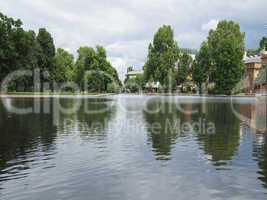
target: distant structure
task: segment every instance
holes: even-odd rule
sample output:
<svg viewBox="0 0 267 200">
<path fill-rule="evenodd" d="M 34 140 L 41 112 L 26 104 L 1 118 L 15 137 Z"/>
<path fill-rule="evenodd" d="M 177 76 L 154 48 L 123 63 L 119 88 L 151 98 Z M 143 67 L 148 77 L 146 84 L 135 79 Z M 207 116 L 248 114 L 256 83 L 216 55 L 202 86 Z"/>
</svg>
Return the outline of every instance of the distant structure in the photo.
<svg viewBox="0 0 267 200">
<path fill-rule="evenodd" d="M 144 74 L 144 70 L 134 70 L 134 68 L 132 67 L 128 67 L 126 76 L 126 80 L 135 79 L 138 75 L 142 75 Z M 158 82 L 147 82 L 144 87 L 147 90 L 153 92 L 157 92 L 160 87 L 160 83 Z"/>
<path fill-rule="evenodd" d="M 264 50 L 259 54 L 261 55 L 251 56 L 244 56 L 245 70 L 245 75 L 244 92 L 248 94 L 261 93 L 266 93 L 267 89 L 267 86 L 266 79 L 265 77 L 265 81 L 257 82 L 257 79 L 261 70 L 264 67 L 262 66 L 267 64 L 267 51 L 265 50 Z"/>
<path fill-rule="evenodd" d="M 127 80 L 134 78 L 135 78 L 139 75 L 143 75 L 144 74 L 144 70 L 134 70 L 133 67 L 129 67 L 127 70 L 126 79 Z"/>
</svg>

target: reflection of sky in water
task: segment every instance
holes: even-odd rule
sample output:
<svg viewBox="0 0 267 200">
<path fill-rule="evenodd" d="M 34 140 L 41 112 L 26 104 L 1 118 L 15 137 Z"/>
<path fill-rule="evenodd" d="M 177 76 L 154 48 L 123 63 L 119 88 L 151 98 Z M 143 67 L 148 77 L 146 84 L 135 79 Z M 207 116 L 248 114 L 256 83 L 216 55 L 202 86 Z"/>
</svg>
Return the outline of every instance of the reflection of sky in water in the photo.
<svg viewBox="0 0 267 200">
<path fill-rule="evenodd" d="M 195 114 L 184 114 L 175 109 L 171 109 L 166 112 L 149 113 L 144 110 L 144 105 L 154 108 L 163 104 L 171 107 L 178 102 L 167 97 L 154 97 L 146 101 L 150 97 L 128 96 L 121 95 L 112 99 L 113 103 L 111 108 L 105 112 L 96 114 L 86 113 L 81 109 L 74 113 L 65 115 L 61 113 L 59 124 L 53 126 L 53 115 L 44 113 L 37 114 L 19 115 L 9 113 L 7 109 L 0 105 L 0 189 L 1 199 L 89 199 L 214 199 L 265 199 L 267 191 L 267 137 L 239 119 L 232 113 L 229 99 L 209 99 L 202 105 L 203 99 L 195 98 L 188 104 L 188 97 L 184 97 L 178 100 L 186 110 L 195 109 L 202 111 Z M 200 116 L 216 124 L 216 133 L 209 135 L 200 132 L 181 134 L 165 132 L 164 128 L 155 134 L 147 125 L 157 122 L 166 128 L 165 119 L 170 119 L 170 123 L 175 123 L 178 119 L 182 122 L 196 122 Z M 253 121 L 257 115 L 255 99 L 234 99 L 237 111 Z M 107 106 L 106 100 L 95 104 L 95 100 L 83 99 L 81 103 L 91 109 Z M 31 106 L 31 100 L 13 99 L 13 105 L 24 106 Z M 63 106 L 70 106 L 74 103 L 75 99 L 62 99 Z M 65 120 L 72 120 L 72 124 L 65 125 Z M 101 129 L 95 128 L 94 123 L 100 124 Z M 45 103 L 43 98 L 41 104 Z"/>
</svg>

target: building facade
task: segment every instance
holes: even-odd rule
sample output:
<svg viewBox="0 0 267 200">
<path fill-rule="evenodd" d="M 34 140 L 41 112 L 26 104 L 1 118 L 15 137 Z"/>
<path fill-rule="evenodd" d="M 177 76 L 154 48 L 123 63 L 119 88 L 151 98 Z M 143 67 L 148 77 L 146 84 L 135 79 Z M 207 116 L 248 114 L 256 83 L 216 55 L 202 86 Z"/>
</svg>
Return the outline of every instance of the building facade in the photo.
<svg viewBox="0 0 267 200">
<path fill-rule="evenodd" d="M 245 67 L 245 77 L 244 88 L 244 92 L 248 94 L 262 93 L 266 93 L 267 89 L 266 79 L 262 82 L 257 82 L 257 79 L 263 67 L 263 65 L 266 65 L 267 63 L 267 51 L 263 51 L 259 55 L 247 57 L 246 55 L 244 59 Z"/>
</svg>

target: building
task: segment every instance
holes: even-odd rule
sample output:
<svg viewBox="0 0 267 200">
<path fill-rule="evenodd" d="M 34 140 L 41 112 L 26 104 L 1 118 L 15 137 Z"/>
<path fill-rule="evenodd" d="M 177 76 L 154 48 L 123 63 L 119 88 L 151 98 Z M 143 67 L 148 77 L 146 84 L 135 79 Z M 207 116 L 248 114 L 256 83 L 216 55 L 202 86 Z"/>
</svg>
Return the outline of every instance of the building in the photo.
<svg viewBox="0 0 267 200">
<path fill-rule="evenodd" d="M 128 70 L 126 75 L 126 79 L 128 80 L 134 78 L 135 78 L 139 75 L 143 75 L 144 73 L 144 71 L 142 70 Z"/>
<path fill-rule="evenodd" d="M 244 88 L 244 92 L 248 94 L 261 93 L 263 93 L 267 91 L 267 89 L 266 78 L 264 82 L 257 82 L 257 79 L 263 67 L 263 65 L 266 65 L 267 63 L 267 50 L 266 52 L 265 50 L 261 52 L 260 55 L 252 56 L 246 56 L 244 57 L 245 69 L 245 75 Z"/>
</svg>

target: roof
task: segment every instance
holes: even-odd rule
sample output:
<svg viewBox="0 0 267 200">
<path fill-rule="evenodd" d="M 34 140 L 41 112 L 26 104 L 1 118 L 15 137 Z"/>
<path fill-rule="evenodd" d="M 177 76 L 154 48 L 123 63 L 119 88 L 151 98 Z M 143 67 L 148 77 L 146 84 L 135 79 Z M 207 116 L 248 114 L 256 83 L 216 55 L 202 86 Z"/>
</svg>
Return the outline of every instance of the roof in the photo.
<svg viewBox="0 0 267 200">
<path fill-rule="evenodd" d="M 255 56 L 245 56 L 244 59 L 245 64 L 254 63 L 261 63 L 262 61 L 261 60 L 261 56 L 257 55 Z"/>
</svg>

